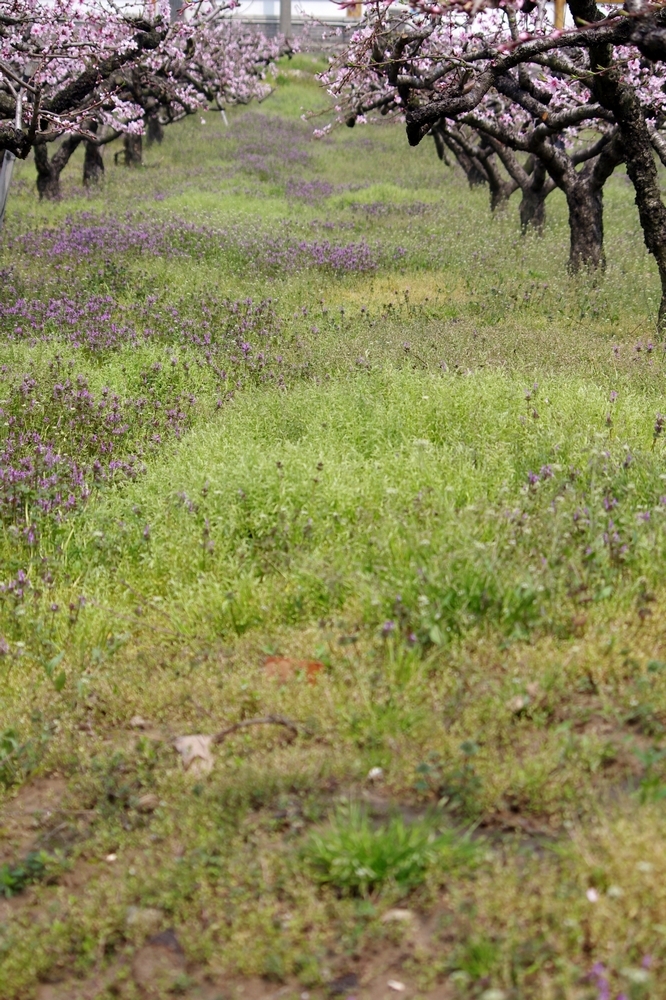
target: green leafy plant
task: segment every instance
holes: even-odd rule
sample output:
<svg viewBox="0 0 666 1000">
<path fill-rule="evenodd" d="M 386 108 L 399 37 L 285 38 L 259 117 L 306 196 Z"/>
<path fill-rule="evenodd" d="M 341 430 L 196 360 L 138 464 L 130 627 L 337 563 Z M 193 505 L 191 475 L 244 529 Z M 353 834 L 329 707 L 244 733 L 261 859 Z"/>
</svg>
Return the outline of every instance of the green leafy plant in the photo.
<svg viewBox="0 0 666 1000">
<path fill-rule="evenodd" d="M 476 770 L 474 759 L 479 747 L 474 741 L 466 740 L 460 745 L 461 761 L 453 766 L 445 767 L 439 754 L 431 753 L 426 761 L 421 762 L 416 768 L 417 777 L 414 784 L 415 790 L 422 794 L 436 795 L 441 805 L 452 811 L 459 810 L 472 817 L 480 811 L 479 797 L 482 791 L 482 782 Z"/>
<path fill-rule="evenodd" d="M 423 882 L 429 868 L 437 866 L 447 870 L 473 862 L 477 849 L 470 841 L 450 830 L 441 831 L 431 822 L 423 820 L 408 825 L 397 815 L 384 824 L 374 825 L 365 811 L 355 804 L 340 808 L 328 829 L 312 835 L 305 851 L 317 881 L 334 887 L 344 894 L 365 895 L 389 885 L 406 891 Z"/>
<path fill-rule="evenodd" d="M 642 763 L 644 770 L 637 791 L 638 798 L 641 803 L 660 801 L 666 798 L 666 784 L 663 771 L 663 763 L 666 758 L 666 749 L 654 746 L 636 753 L 638 760 Z"/>
<path fill-rule="evenodd" d="M 0 732 L 0 785 L 9 788 L 25 779 L 35 768 L 43 755 L 51 734 L 49 726 L 36 724 L 32 738 L 22 739 L 17 730 L 8 727 Z"/>
<path fill-rule="evenodd" d="M 14 865 L 6 863 L 0 866 L 0 892 L 5 898 L 9 898 L 19 893 L 32 884 L 51 881 L 56 877 L 62 863 L 56 858 L 43 851 L 35 851 L 30 853 L 20 862 Z"/>
</svg>

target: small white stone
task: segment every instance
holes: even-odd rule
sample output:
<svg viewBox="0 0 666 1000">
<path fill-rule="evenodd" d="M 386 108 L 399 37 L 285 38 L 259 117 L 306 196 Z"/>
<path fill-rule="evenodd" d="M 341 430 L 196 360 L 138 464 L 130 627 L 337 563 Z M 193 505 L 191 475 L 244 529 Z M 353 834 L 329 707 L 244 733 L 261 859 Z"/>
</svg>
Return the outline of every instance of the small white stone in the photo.
<svg viewBox="0 0 666 1000">
<path fill-rule="evenodd" d="M 105 860 L 108 862 L 115 862 L 117 858 L 117 856 L 115 853 L 111 853 L 106 856 Z"/>
<path fill-rule="evenodd" d="M 406 988 L 405 984 L 400 981 L 394 980 L 389 980 L 387 983 L 388 988 L 396 992 L 405 992 Z"/>
<path fill-rule="evenodd" d="M 371 782 L 380 781 L 383 779 L 384 773 L 382 767 L 374 767 L 369 770 L 367 777 L 367 780 Z"/>
</svg>

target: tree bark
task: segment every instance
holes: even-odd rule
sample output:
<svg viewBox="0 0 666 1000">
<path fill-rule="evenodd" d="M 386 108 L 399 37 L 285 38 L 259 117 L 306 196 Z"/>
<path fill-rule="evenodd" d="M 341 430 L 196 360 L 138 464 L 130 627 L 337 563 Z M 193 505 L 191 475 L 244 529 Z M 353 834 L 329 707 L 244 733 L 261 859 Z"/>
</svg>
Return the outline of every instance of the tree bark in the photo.
<svg viewBox="0 0 666 1000">
<path fill-rule="evenodd" d="M 603 187 L 614 170 L 624 159 L 624 145 L 618 131 L 597 155 L 587 160 L 581 170 L 577 172 L 573 159 L 566 153 L 557 140 L 544 139 L 537 142 L 533 151 L 535 156 L 542 160 L 554 183 L 564 191 L 567 200 L 570 232 L 570 253 L 568 267 L 573 274 L 584 268 L 593 269 L 605 267 L 605 256 L 603 244 Z"/>
<path fill-rule="evenodd" d="M 92 140 L 86 140 L 85 145 L 85 151 L 83 171 L 83 184 L 88 187 L 100 184 L 103 180 L 105 171 L 103 158 L 100 145 Z"/>
<path fill-rule="evenodd" d="M 634 88 L 623 80 L 611 45 L 590 46 L 590 66 L 595 75 L 592 86 L 593 95 L 598 102 L 613 114 L 625 153 L 627 173 L 634 186 L 636 204 L 647 250 L 654 256 L 660 276 L 661 296 L 657 325 L 660 337 L 666 336 L 666 207 L 662 199 L 657 169 L 649 130 L 640 101 Z M 598 21 L 605 17 L 592 0 L 569 0 L 570 9 L 577 23 Z"/>
<path fill-rule="evenodd" d="M 468 155 L 459 143 L 447 132 L 441 132 L 442 139 L 446 145 L 451 150 L 466 176 L 470 189 L 488 183 L 488 178 L 483 164 L 475 157 Z"/>
<path fill-rule="evenodd" d="M 154 143 L 161 144 L 164 137 L 164 130 L 157 115 L 149 115 L 146 119 L 146 129 L 147 145 L 150 146 Z"/>
<path fill-rule="evenodd" d="M 531 182 L 522 188 L 522 197 L 519 209 L 521 228 L 523 234 L 530 230 L 538 235 L 543 235 L 545 224 L 545 202 L 548 195 L 554 188 L 553 184 L 548 182 L 547 170 L 541 160 L 535 158 L 533 169 L 529 177 Z"/>
<path fill-rule="evenodd" d="M 569 214 L 570 242 L 570 251 L 568 267 L 572 274 L 584 269 L 604 269 L 606 264 L 603 242 L 603 189 L 583 181 L 570 185 L 565 192 Z"/>
<path fill-rule="evenodd" d="M 49 161 L 47 144 L 43 142 L 34 144 L 34 158 L 37 171 L 37 189 L 39 193 L 40 199 L 59 200 L 61 196 L 60 177 L 71 156 L 82 141 L 81 135 L 70 135 L 65 138 L 56 152 Z"/>
<path fill-rule="evenodd" d="M 126 133 L 124 137 L 124 154 L 126 166 L 134 168 L 142 166 L 143 161 L 142 156 L 143 149 L 142 136 L 134 134 Z"/>
<path fill-rule="evenodd" d="M 37 179 L 36 184 L 40 199 L 55 200 L 59 200 L 61 196 L 60 185 L 60 176 L 59 172 L 55 171 L 52 164 L 49 160 L 46 144 L 42 143 L 37 143 L 34 148 L 34 159 L 37 170 Z"/>
<path fill-rule="evenodd" d="M 658 268 L 661 286 L 661 298 L 658 316 L 658 329 L 660 336 L 666 336 L 666 207 L 662 200 L 658 174 L 649 133 L 640 103 L 633 94 L 633 100 L 626 94 L 608 100 L 617 106 L 617 120 L 627 153 L 627 173 L 634 186 L 636 204 L 647 250 L 654 256 Z M 622 87 L 627 90 L 634 88 Z"/>
<path fill-rule="evenodd" d="M 541 236 L 544 232 L 545 226 L 545 196 L 528 189 L 522 192 L 522 198 L 519 207 L 519 214 L 521 225 L 521 232 L 525 235 L 529 230 Z"/>
<path fill-rule="evenodd" d="M 493 213 L 506 207 L 513 192 L 517 189 L 518 185 L 512 178 L 508 180 L 503 177 L 492 154 L 486 156 L 483 161 L 484 166 L 488 177 L 488 182 L 490 190 L 490 208 Z"/>
<path fill-rule="evenodd" d="M 447 167 L 451 165 L 446 153 L 446 147 L 442 137 L 438 128 L 432 128 L 432 133 L 435 144 L 436 151 L 439 159 L 444 162 Z"/>
<path fill-rule="evenodd" d="M 531 153 L 524 164 L 520 164 L 513 150 L 496 139 L 488 138 L 490 143 L 501 160 L 510 176 L 523 194 L 519 208 L 522 234 L 530 229 L 542 236 L 545 225 L 545 200 L 555 187 L 554 181 L 549 177 L 544 162 Z"/>
<path fill-rule="evenodd" d="M 562 185 L 567 198 L 571 241 L 570 250 L 569 269 L 574 273 L 583 267 L 592 268 L 605 268 L 605 256 L 603 242 L 603 187 L 616 167 L 625 160 L 625 146 L 619 130 L 597 156 L 587 161 L 584 167 L 578 172 L 572 167 Z"/>
</svg>

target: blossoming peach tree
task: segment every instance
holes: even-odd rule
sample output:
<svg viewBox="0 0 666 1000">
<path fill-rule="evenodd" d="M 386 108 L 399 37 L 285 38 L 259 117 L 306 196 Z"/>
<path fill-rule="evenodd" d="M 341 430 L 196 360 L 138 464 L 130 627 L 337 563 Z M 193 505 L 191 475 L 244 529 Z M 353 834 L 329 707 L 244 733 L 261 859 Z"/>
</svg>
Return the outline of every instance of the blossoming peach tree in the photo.
<svg viewBox="0 0 666 1000">
<path fill-rule="evenodd" d="M 93 180 L 103 168 L 98 146 L 121 134 L 138 137 L 143 133 L 147 117 L 159 126 L 214 103 L 218 108 L 264 96 L 269 89 L 265 81 L 266 69 L 280 51 L 280 44 L 236 25 L 224 16 L 236 0 L 210 0 L 184 5 L 182 18 L 171 21 L 168 0 L 152 0 L 133 6 L 113 0 L 0 0 L 0 219 L 4 209 L 14 157 L 24 157 L 34 149 L 40 195 L 58 197 L 60 173 L 78 144 L 86 142 L 85 180 Z M 49 160 L 47 145 L 61 136 L 66 136 L 55 155 Z"/>
<path fill-rule="evenodd" d="M 566 27 L 556 28 L 543 0 L 519 0 L 495 4 L 418 0 L 407 5 L 371 0 L 361 26 L 324 78 L 335 99 L 338 119 L 352 125 L 374 114 L 399 116 L 405 122 L 408 141 L 413 146 L 432 134 L 442 157 L 448 148 L 463 164 L 470 179 L 488 181 L 494 206 L 503 202 L 517 187 L 522 191 L 521 217 L 524 225 L 542 226 L 544 199 L 556 186 L 563 190 L 569 208 L 571 269 L 603 266 L 603 186 L 615 168 L 624 162 L 633 185 L 647 249 L 655 256 L 662 284 L 659 329 L 666 330 L 666 210 L 659 187 L 656 156 L 666 163 L 664 67 L 666 56 L 666 11 L 658 5 L 628 0 L 624 7 L 600 7 L 592 0 L 569 0 Z"/>
</svg>

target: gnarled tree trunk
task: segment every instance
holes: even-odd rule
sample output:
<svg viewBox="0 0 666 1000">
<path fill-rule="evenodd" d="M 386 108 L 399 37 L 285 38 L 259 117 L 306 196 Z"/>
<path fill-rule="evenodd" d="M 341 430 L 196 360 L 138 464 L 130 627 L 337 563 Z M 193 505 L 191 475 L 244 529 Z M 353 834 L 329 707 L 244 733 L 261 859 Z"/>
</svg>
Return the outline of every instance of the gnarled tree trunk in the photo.
<svg viewBox="0 0 666 1000">
<path fill-rule="evenodd" d="M 56 152 L 49 160 L 47 144 L 43 142 L 34 144 L 34 158 L 37 171 L 37 189 L 41 199 L 54 200 L 59 200 L 61 196 L 60 183 L 60 176 L 72 155 L 81 142 L 83 137 L 77 135 L 70 135 L 65 138 Z"/>
<path fill-rule="evenodd" d="M 523 235 L 530 229 L 542 236 L 545 224 L 545 200 L 555 187 L 555 183 L 548 175 L 545 164 L 536 156 L 530 154 L 524 164 L 520 163 L 514 151 L 495 138 L 489 136 L 489 142 L 501 160 L 510 176 L 522 194 L 519 212 Z"/>
<path fill-rule="evenodd" d="M 581 170 L 576 171 L 576 161 L 566 153 L 556 139 L 537 137 L 532 153 L 542 160 L 553 181 L 565 193 L 569 213 L 570 243 L 569 270 L 574 274 L 583 268 L 594 269 L 605 267 L 605 257 L 603 243 L 603 187 L 614 170 L 624 159 L 624 147 L 620 134 L 616 132 L 597 154 L 588 158 Z"/>
<path fill-rule="evenodd" d="M 603 187 L 615 168 L 625 160 L 625 146 L 618 131 L 597 156 L 589 160 L 578 173 L 574 168 L 568 171 L 562 186 L 565 192 L 569 211 L 570 246 L 569 270 L 574 273 L 584 267 L 593 269 L 605 267 L 605 256 L 603 244 Z"/>
<path fill-rule="evenodd" d="M 584 269 L 592 270 L 605 268 L 606 261 L 603 240 L 604 236 L 603 219 L 603 184 L 598 183 L 593 175 L 581 176 L 572 171 L 576 179 L 562 184 L 567 201 L 570 236 L 570 250 L 568 268 L 571 273 L 576 273 Z"/>
<path fill-rule="evenodd" d="M 431 131 L 435 144 L 437 154 L 440 160 L 444 162 L 447 167 L 450 167 L 451 165 L 446 153 L 446 147 L 440 132 L 438 128 L 436 127 Z"/>
<path fill-rule="evenodd" d="M 83 182 L 85 186 L 94 186 L 100 184 L 104 177 L 104 163 L 100 145 L 92 140 L 86 140 L 85 145 L 85 151 L 83 171 Z"/>
<path fill-rule="evenodd" d="M 492 153 L 485 157 L 483 161 L 487 176 L 490 190 L 490 208 L 493 213 L 506 207 L 508 204 L 511 194 L 517 189 L 518 185 L 513 179 L 506 179 L 501 173 Z"/>
<path fill-rule="evenodd" d="M 158 115 L 154 114 L 146 117 L 146 131 L 147 145 L 150 146 L 154 143 L 161 144 L 164 137 L 164 130 L 159 120 Z"/>
<path fill-rule="evenodd" d="M 570 252 L 568 265 L 570 272 L 575 273 L 584 268 L 592 269 L 605 268 L 605 256 L 603 242 L 603 188 L 585 181 L 572 184 L 566 191 L 569 215 L 570 241 Z"/>
<path fill-rule="evenodd" d="M 488 183 L 488 177 L 484 165 L 477 157 L 465 150 L 462 144 L 447 130 L 441 129 L 439 133 L 444 144 L 451 150 L 466 176 L 470 189 Z"/>
<path fill-rule="evenodd" d="M 46 198 L 48 200 L 59 200 L 61 196 L 60 187 L 60 172 L 54 169 L 53 163 L 49 160 L 48 151 L 45 143 L 37 143 L 34 148 L 34 159 L 37 170 L 37 177 L 36 184 L 40 199 Z"/>
<path fill-rule="evenodd" d="M 533 169 L 529 177 L 531 181 L 522 188 L 522 197 L 519 209 L 521 228 L 524 235 L 529 229 L 539 235 L 543 235 L 545 224 L 545 200 L 554 188 L 554 184 L 550 182 L 544 165 L 541 160 L 535 159 Z"/>
<path fill-rule="evenodd" d="M 593 97 L 605 108 L 612 112 L 618 128 L 619 139 L 624 150 L 627 173 L 634 186 L 635 198 L 646 247 L 654 257 L 658 268 L 662 292 L 658 317 L 658 331 L 661 337 L 666 336 L 666 206 L 663 201 L 650 133 L 640 101 L 634 88 L 622 79 L 622 69 L 614 60 L 614 51 L 610 45 L 590 46 L 590 65 L 595 75 L 592 86 Z M 577 23 L 598 21 L 605 17 L 592 0 L 569 0 L 569 7 Z"/>
<path fill-rule="evenodd" d="M 83 184 L 88 187 L 100 184 L 104 176 L 104 163 L 102 155 L 102 143 L 97 139 L 86 139 L 83 172 Z M 99 133 L 99 123 L 94 121 L 90 123 L 89 131 L 97 136 Z"/>
<path fill-rule="evenodd" d="M 142 161 L 143 144 L 141 135 L 126 133 L 124 137 L 124 154 L 126 166 L 133 167 L 138 167 L 142 166 L 143 160 Z"/>
<path fill-rule="evenodd" d="M 626 157 L 627 173 L 634 185 L 636 202 L 646 247 L 654 257 L 658 268 L 662 292 L 658 316 L 658 330 L 661 336 L 666 336 L 666 207 L 663 201 L 650 135 L 640 103 L 633 92 L 633 101 L 624 94 L 608 98 L 608 105 L 615 105 L 619 128 L 627 152 Z M 624 85 L 623 90 L 634 90 Z"/>
</svg>

